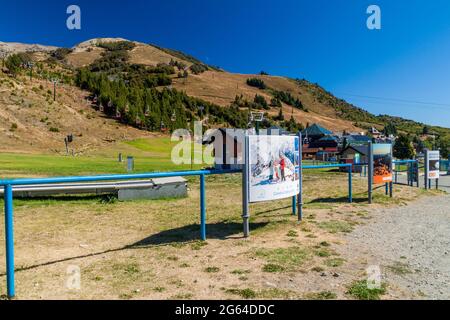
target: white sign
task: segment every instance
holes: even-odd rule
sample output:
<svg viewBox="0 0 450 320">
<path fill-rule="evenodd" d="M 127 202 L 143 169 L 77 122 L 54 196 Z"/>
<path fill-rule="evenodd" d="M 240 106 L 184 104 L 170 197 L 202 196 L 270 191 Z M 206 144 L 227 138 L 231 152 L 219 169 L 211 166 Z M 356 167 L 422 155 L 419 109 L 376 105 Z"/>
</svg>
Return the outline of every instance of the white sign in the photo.
<svg viewBox="0 0 450 320">
<path fill-rule="evenodd" d="M 254 135 L 249 137 L 248 144 L 249 169 L 248 172 L 249 198 L 249 202 L 260 202 L 281 199 L 291 197 L 299 194 L 299 138 L 294 136 L 280 136 Z"/>
<path fill-rule="evenodd" d="M 427 158 L 428 160 L 426 166 L 427 164 L 428 172 L 428 179 L 439 179 L 440 171 L 439 172 L 440 166 L 440 155 L 439 151 L 427 151 Z"/>
</svg>

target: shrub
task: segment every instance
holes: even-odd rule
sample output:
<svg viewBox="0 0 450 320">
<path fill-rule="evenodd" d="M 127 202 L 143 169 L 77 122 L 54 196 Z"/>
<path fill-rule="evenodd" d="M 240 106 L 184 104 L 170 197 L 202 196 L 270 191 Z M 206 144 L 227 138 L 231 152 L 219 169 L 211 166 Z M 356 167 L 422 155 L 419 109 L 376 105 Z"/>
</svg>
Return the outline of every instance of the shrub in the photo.
<svg viewBox="0 0 450 320">
<path fill-rule="evenodd" d="M 102 42 L 97 44 L 98 47 L 105 49 L 108 51 L 114 51 L 131 50 L 136 46 L 133 42 L 127 41 L 119 41 L 117 42 Z"/>
<path fill-rule="evenodd" d="M 29 62 L 33 61 L 32 60 L 29 54 L 25 53 L 17 53 L 19 54 L 15 54 L 11 55 L 6 59 L 5 64 L 11 74 L 15 76 L 18 74 L 22 66 Z"/>
<path fill-rule="evenodd" d="M 247 85 L 258 88 L 263 90 L 267 88 L 267 87 L 264 81 L 260 79 L 256 78 L 251 78 L 247 79 Z"/>
<path fill-rule="evenodd" d="M 208 70 L 208 67 L 206 65 L 197 63 L 195 63 L 190 66 L 190 70 L 193 71 L 191 72 L 197 75 L 202 73 Z"/>
<path fill-rule="evenodd" d="M 64 60 L 66 56 L 72 52 L 73 52 L 73 50 L 68 48 L 58 48 L 50 53 L 51 57 L 57 60 Z"/>
<path fill-rule="evenodd" d="M 254 103 L 258 105 L 264 109 L 269 109 L 268 104 L 264 97 L 257 94 L 256 94 L 254 99 Z"/>
<path fill-rule="evenodd" d="M 353 282 L 350 286 L 347 292 L 347 293 L 360 300 L 379 300 L 381 295 L 384 295 L 386 292 L 386 284 L 383 283 L 380 288 L 369 288 L 366 280 L 361 280 L 359 281 Z"/>
<path fill-rule="evenodd" d="M 184 70 L 186 68 L 186 64 L 182 62 L 177 60 L 171 59 L 171 61 L 169 63 L 170 66 L 177 67 L 178 70 Z"/>
<path fill-rule="evenodd" d="M 297 98 L 293 97 L 291 93 L 282 91 L 273 90 L 274 97 L 279 100 L 291 106 L 294 106 L 295 108 L 302 109 L 306 111 L 301 101 Z"/>
<path fill-rule="evenodd" d="M 270 104 L 273 107 L 277 107 L 281 108 L 282 106 L 282 105 L 281 101 L 277 98 L 272 98 Z"/>
</svg>

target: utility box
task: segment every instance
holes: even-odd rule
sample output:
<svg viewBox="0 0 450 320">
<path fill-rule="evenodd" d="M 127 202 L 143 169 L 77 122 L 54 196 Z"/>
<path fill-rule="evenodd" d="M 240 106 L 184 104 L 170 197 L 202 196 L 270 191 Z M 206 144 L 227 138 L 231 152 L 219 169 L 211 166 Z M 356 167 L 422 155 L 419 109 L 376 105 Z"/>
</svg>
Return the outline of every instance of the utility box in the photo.
<svg viewBox="0 0 450 320">
<path fill-rule="evenodd" d="M 150 199 L 173 198 L 181 198 L 187 196 L 187 180 L 181 177 L 169 177 L 165 178 L 158 178 L 152 179 L 153 183 L 153 186 L 142 187 L 138 188 L 127 188 L 119 189 L 118 194 L 118 199 L 121 201 L 127 200 L 142 199 Z"/>
</svg>

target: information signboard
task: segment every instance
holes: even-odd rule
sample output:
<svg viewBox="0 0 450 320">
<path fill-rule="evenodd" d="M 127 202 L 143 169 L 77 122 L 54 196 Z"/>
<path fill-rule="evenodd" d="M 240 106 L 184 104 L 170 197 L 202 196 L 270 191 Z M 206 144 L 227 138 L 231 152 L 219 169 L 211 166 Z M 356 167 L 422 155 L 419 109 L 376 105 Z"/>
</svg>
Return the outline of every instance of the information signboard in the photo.
<svg viewBox="0 0 450 320">
<path fill-rule="evenodd" d="M 373 144 L 373 184 L 381 184 L 385 183 L 392 182 L 392 144 Z"/>
<path fill-rule="evenodd" d="M 299 181 L 299 138 L 295 136 L 285 136 L 255 135 L 248 137 L 248 149 L 249 167 L 248 174 L 249 202 L 260 202 L 288 198 L 299 194 L 300 190 Z"/>
<path fill-rule="evenodd" d="M 427 164 L 428 179 L 439 179 L 440 171 L 440 152 L 438 151 L 432 151 L 428 150 L 427 153 L 428 153 L 427 160 Z"/>
</svg>

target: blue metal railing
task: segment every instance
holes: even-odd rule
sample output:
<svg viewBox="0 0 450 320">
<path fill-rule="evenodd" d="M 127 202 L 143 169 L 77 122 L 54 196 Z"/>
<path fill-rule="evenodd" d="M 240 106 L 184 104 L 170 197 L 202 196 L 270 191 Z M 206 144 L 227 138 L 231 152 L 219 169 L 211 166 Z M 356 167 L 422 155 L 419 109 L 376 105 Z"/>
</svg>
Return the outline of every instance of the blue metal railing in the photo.
<svg viewBox="0 0 450 320">
<path fill-rule="evenodd" d="M 398 165 L 407 165 L 407 166 L 406 170 L 398 170 L 396 167 L 394 170 L 394 183 L 398 184 L 398 173 L 401 172 L 407 172 L 407 185 L 412 187 L 415 181 L 417 185 L 418 188 L 419 186 L 419 160 L 417 159 L 408 159 L 406 160 L 395 160 L 394 159 L 393 164 Z"/>
<path fill-rule="evenodd" d="M 304 169 L 323 169 L 342 168 L 347 168 L 348 176 L 348 197 L 349 203 L 352 203 L 352 171 L 353 165 L 351 164 L 327 164 L 327 165 L 307 166 L 309 165 L 303 166 L 301 167 Z"/>
<path fill-rule="evenodd" d="M 7 295 L 11 298 L 15 296 L 14 265 L 13 204 L 13 186 L 18 185 L 29 185 L 78 182 L 112 181 L 117 180 L 156 178 L 184 176 L 200 176 L 200 235 L 202 240 L 206 240 L 206 189 L 205 176 L 207 175 L 228 174 L 241 172 L 241 170 L 197 170 L 195 171 L 163 172 L 134 174 L 112 175 L 83 176 L 63 177 L 35 178 L 11 179 L 6 179 L 0 180 L 0 186 L 4 187 L 5 232 L 6 244 L 6 263 L 7 285 Z"/>
<path fill-rule="evenodd" d="M 14 254 L 13 197 L 13 186 L 20 185 L 30 185 L 63 183 L 84 182 L 109 181 L 136 179 L 148 179 L 168 177 L 189 176 L 200 176 L 200 236 L 202 240 L 206 240 L 206 186 L 205 177 L 208 175 L 217 175 L 224 174 L 241 173 L 243 170 L 194 170 L 196 171 L 161 172 L 133 174 L 111 175 L 83 176 L 61 177 L 35 178 L 9 179 L 4 179 L 0 180 L 0 186 L 4 187 L 5 232 L 6 242 L 6 264 L 7 286 L 7 295 L 11 298 L 15 296 Z M 352 164 L 328 164 L 313 166 L 314 165 L 303 166 L 302 169 L 320 169 L 343 168 L 348 168 L 348 199 L 351 204 L 352 200 Z M 292 204 L 293 213 L 296 214 L 296 198 L 292 197 Z"/>
</svg>

